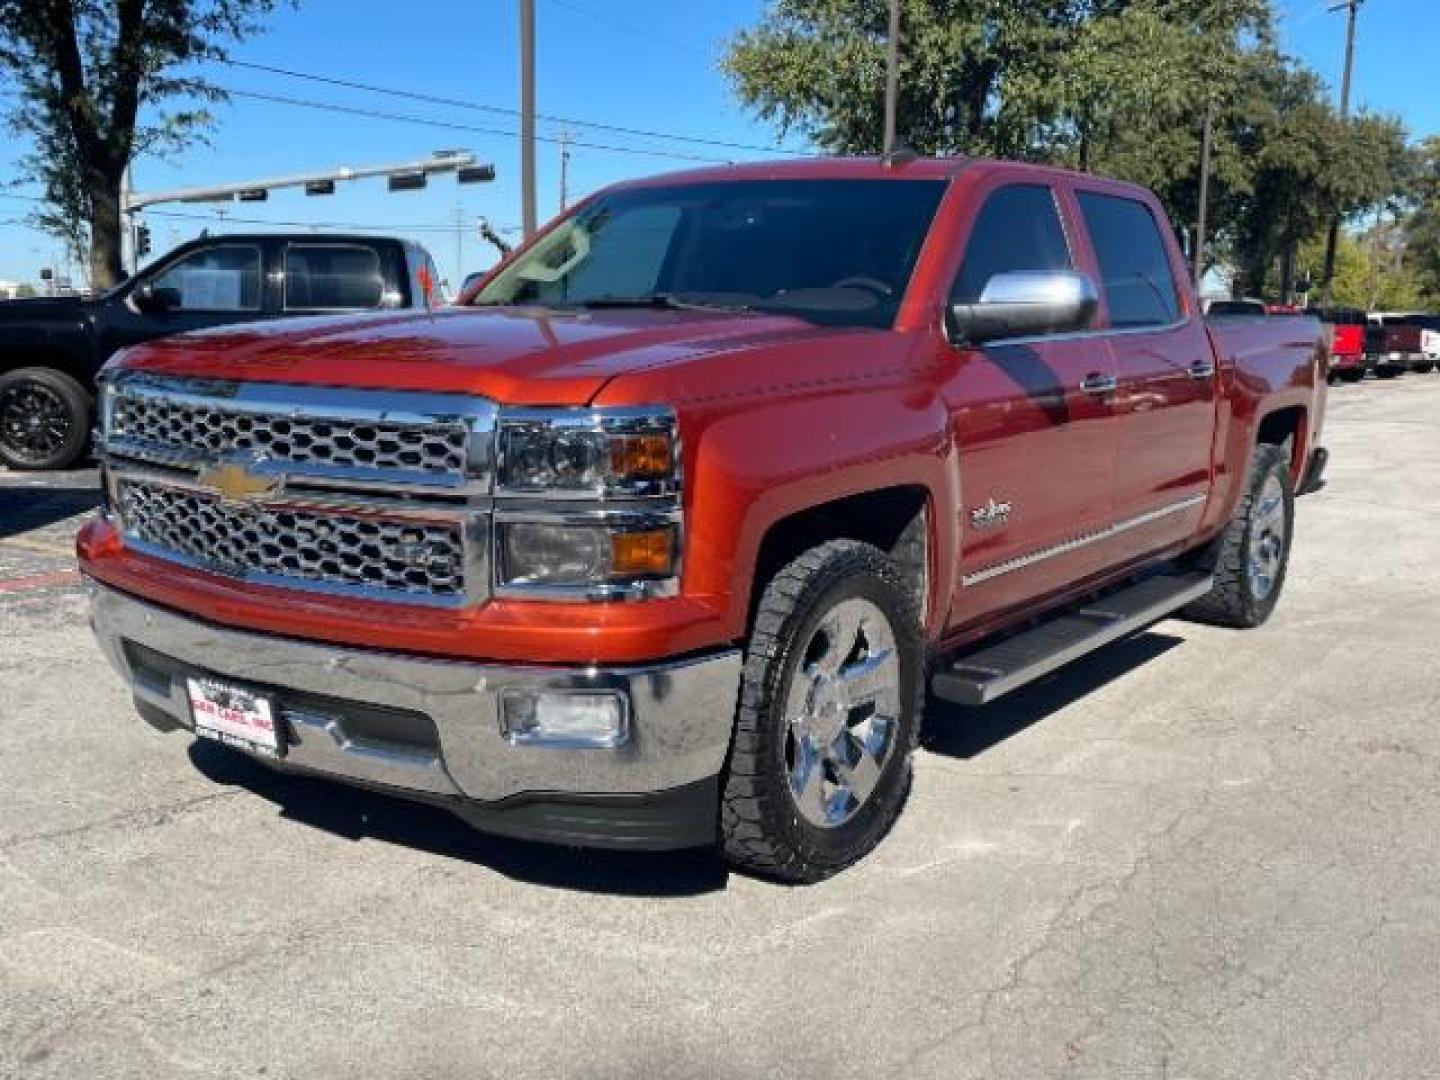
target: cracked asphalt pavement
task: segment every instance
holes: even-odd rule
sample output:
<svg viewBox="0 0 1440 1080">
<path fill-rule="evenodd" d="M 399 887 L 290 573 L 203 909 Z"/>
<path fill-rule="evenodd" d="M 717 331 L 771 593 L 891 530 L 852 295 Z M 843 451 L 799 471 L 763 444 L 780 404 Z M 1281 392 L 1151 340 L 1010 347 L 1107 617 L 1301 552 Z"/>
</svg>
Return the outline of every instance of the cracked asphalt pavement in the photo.
<svg viewBox="0 0 1440 1080">
<path fill-rule="evenodd" d="M 1167 622 L 981 711 L 932 707 L 911 804 L 886 844 L 864 863 L 820 887 L 786 888 L 728 874 L 706 853 L 645 857 L 566 851 L 482 837 L 442 812 L 316 781 L 281 778 L 222 749 L 147 729 L 92 644 L 67 545 L 92 496 L 93 474 L 0 478 L 0 1075 L 6 1077 L 868 1077 L 1416 1078 L 1440 1075 L 1440 539 L 1440 375 L 1334 389 L 1326 441 L 1334 454 L 1326 488 L 1300 502 L 1290 581 L 1274 620 L 1250 633 Z"/>
</svg>

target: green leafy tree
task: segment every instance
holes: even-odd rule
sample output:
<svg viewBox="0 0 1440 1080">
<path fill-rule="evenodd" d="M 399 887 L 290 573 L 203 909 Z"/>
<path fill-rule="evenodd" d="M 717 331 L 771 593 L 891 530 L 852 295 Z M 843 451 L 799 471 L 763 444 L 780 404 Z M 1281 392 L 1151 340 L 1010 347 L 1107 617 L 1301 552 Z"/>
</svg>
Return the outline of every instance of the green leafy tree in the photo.
<svg viewBox="0 0 1440 1080">
<path fill-rule="evenodd" d="M 1405 223 L 1405 259 L 1419 279 L 1426 306 L 1440 310 L 1440 137 L 1433 136 L 1421 142 L 1414 151 L 1412 192 L 1415 207 Z"/>
<path fill-rule="evenodd" d="M 19 91 L 8 118 L 11 128 L 32 144 L 23 166 L 44 185 L 47 207 L 35 216 L 39 227 L 79 247 L 87 247 L 92 286 L 103 289 L 121 277 L 121 188 L 124 171 L 135 155 L 173 153 L 201 137 L 212 118 L 206 107 L 225 98 L 222 90 L 194 72 L 192 65 L 225 58 L 225 47 L 259 30 L 259 18 L 272 11 L 277 0 L 0 0 L 0 79 Z"/>
<path fill-rule="evenodd" d="M 1342 231 L 1337 245 L 1333 291 L 1335 305 L 1366 310 L 1403 311 L 1425 309 L 1432 301 L 1418 271 L 1406 258 L 1403 222 L 1384 218 L 1359 232 Z M 1317 284 L 1325 246 L 1325 236 L 1323 231 L 1301 244 L 1299 255 L 1300 264 L 1311 271 Z"/>
</svg>

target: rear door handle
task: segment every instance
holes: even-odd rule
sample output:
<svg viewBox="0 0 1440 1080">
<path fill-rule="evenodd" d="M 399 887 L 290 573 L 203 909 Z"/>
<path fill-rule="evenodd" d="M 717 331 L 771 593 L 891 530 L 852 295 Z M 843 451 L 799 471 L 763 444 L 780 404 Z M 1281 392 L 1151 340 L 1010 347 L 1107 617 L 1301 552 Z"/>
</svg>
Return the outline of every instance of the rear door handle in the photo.
<svg viewBox="0 0 1440 1080">
<path fill-rule="evenodd" d="M 1201 360 L 1193 363 L 1188 369 L 1188 373 L 1192 379 L 1201 380 L 1211 378 L 1215 373 L 1215 365 L 1212 361 L 1206 360 Z"/>
<path fill-rule="evenodd" d="M 1112 394 L 1117 390 L 1118 380 L 1116 376 L 1097 372 L 1088 374 L 1080 383 L 1080 389 L 1085 393 L 1098 396 Z"/>
</svg>

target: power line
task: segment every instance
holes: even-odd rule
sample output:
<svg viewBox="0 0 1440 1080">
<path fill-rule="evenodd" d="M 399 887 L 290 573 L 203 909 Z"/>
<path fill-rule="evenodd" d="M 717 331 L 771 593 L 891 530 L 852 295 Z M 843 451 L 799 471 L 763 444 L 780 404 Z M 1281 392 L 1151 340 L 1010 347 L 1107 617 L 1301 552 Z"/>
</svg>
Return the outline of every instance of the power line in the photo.
<svg viewBox="0 0 1440 1080">
<path fill-rule="evenodd" d="M 228 214 L 223 218 L 202 213 L 147 208 L 143 216 L 198 221 L 219 225 L 228 223 L 260 225 L 287 228 L 304 228 L 385 232 L 454 234 L 454 224 L 409 224 L 392 222 L 381 225 L 366 223 L 327 221 L 296 221 L 232 216 Z M 48 201 L 40 197 L 0 192 L 0 198 L 39 203 Z M 518 226 L 500 225 L 495 227 L 503 232 L 518 232 Z"/>
<path fill-rule="evenodd" d="M 711 60 L 711 54 L 689 42 L 655 32 L 654 28 L 632 23 L 619 18 L 610 13 L 597 10 L 572 0 L 548 0 L 553 4 L 639 36 L 650 42 L 661 41 Z"/>
<path fill-rule="evenodd" d="M 521 114 L 519 109 L 406 90 L 264 64 L 233 60 L 223 60 L 228 66 L 349 89 L 384 95 L 438 105 L 518 118 Z M 560 125 L 585 128 L 638 137 L 675 141 L 719 148 L 806 157 L 805 151 L 663 132 L 541 113 L 537 113 L 537 119 Z"/>
<path fill-rule="evenodd" d="M 430 118 L 279 95 L 225 88 L 226 93 L 232 96 L 362 117 L 414 124 L 470 133 L 510 138 L 518 138 L 518 132 L 463 124 Z M 692 154 L 679 151 L 613 145 L 572 140 L 571 145 L 597 150 L 716 164 L 729 164 L 728 159 Z M 559 143 L 559 138 L 537 135 L 536 140 L 550 143 Z"/>
</svg>

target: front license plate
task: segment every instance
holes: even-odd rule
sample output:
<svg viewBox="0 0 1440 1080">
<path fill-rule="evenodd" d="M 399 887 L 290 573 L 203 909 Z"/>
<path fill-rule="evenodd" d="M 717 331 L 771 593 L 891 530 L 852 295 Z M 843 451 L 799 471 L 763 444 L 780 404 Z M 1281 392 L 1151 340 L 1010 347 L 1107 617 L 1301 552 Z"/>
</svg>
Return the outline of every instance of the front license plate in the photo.
<svg viewBox="0 0 1440 1080">
<path fill-rule="evenodd" d="M 212 680 L 191 678 L 187 682 L 196 735 L 261 756 L 275 758 L 281 756 L 282 746 L 272 704 L 268 698 L 255 692 Z"/>
</svg>

